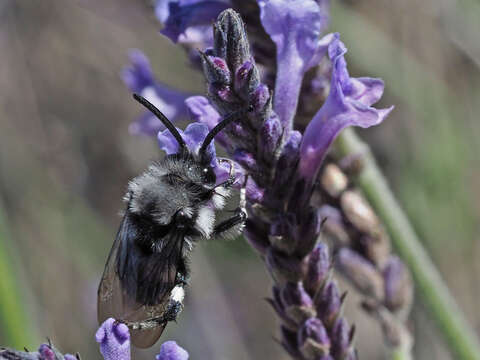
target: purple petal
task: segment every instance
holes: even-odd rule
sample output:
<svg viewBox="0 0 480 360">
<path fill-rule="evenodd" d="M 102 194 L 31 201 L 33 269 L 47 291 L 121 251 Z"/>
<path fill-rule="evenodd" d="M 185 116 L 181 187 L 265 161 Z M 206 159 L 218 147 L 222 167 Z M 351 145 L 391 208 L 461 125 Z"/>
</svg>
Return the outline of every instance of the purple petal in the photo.
<svg viewBox="0 0 480 360">
<path fill-rule="evenodd" d="M 381 98 L 383 91 L 383 83 L 381 79 L 359 78 L 350 78 L 346 66 L 344 56 L 346 49 L 344 45 L 340 40 L 336 39 L 330 45 L 328 50 L 333 66 L 332 71 L 330 92 L 324 104 L 307 127 L 302 142 L 301 149 L 300 174 L 307 179 L 314 179 L 329 147 L 341 130 L 348 126 L 358 126 L 364 128 L 379 124 L 389 114 L 393 107 L 382 109 L 376 109 L 370 106 Z"/>
<path fill-rule="evenodd" d="M 100 345 L 100 351 L 105 360 L 130 360 L 130 337 L 128 327 L 124 324 L 116 322 L 113 318 L 109 318 L 99 328 L 95 336 L 96 340 Z"/>
<path fill-rule="evenodd" d="M 173 122 L 186 117 L 187 111 L 184 101 L 189 95 L 179 91 L 170 88 L 156 81 L 149 61 L 145 54 L 138 50 L 131 50 L 129 55 L 131 64 L 122 71 L 122 79 L 130 90 L 143 96 L 159 109 Z M 129 130 L 132 134 L 142 134 L 150 136 L 156 135 L 164 126 L 151 112 L 147 111 L 135 122 L 130 125 Z"/>
<path fill-rule="evenodd" d="M 187 126 L 186 131 L 176 128 L 182 137 L 190 151 L 194 154 L 197 154 L 205 138 L 209 131 L 208 127 L 204 124 L 198 123 L 192 123 Z M 174 154 L 179 151 L 179 145 L 174 137 L 168 129 L 167 129 L 158 133 L 157 137 L 160 148 L 165 151 L 167 155 Z M 217 163 L 214 142 L 212 141 L 207 148 L 207 152 L 211 161 L 211 166 L 215 168 Z"/>
<path fill-rule="evenodd" d="M 263 26 L 277 46 L 277 75 L 275 88 L 274 109 L 280 118 L 285 127 L 289 129 L 293 128 L 293 120 L 296 110 L 303 77 L 306 71 L 319 62 L 326 52 L 328 45 L 337 35 L 330 34 L 319 40 L 321 33 L 324 29 L 327 22 L 327 18 L 323 10 L 315 0 L 258 0 L 261 13 L 261 19 Z"/>
<path fill-rule="evenodd" d="M 165 2 L 159 2 L 156 7 L 156 14 L 160 21 L 164 23 L 164 27 L 160 32 L 169 38 L 172 42 L 176 43 L 182 40 L 189 42 L 188 36 L 185 36 L 188 29 L 203 25 L 210 25 L 216 18 L 219 13 L 229 7 L 227 1 L 170 1 L 168 4 L 168 11 L 165 10 L 166 8 Z M 179 39 L 183 35 L 185 39 Z"/>
<path fill-rule="evenodd" d="M 188 352 L 181 347 L 177 345 L 178 344 L 174 341 L 168 341 L 164 343 L 163 343 L 161 347 L 160 352 L 156 357 L 155 359 L 158 360 L 186 360 L 190 357 L 189 356 Z"/>
<path fill-rule="evenodd" d="M 209 130 L 213 129 L 220 121 L 222 118 L 221 116 L 209 101 L 208 99 L 202 96 L 193 96 L 185 99 L 185 104 L 190 114 L 190 118 L 193 120 L 207 125 Z M 228 142 L 226 135 L 222 132 L 215 137 L 215 141 L 222 146 L 225 147 L 227 146 Z"/>
<path fill-rule="evenodd" d="M 196 154 L 199 150 L 205 138 L 209 132 L 208 128 L 205 124 L 197 123 L 191 123 L 186 127 L 184 139 L 187 145 L 192 152 Z M 207 149 L 207 154 L 209 154 L 212 161 L 213 166 L 216 162 L 216 154 L 213 140 L 209 145 Z"/>
<path fill-rule="evenodd" d="M 130 66 L 124 68 L 121 74 L 122 78 L 124 82 L 132 92 L 140 92 L 146 87 L 153 86 L 155 82 L 154 77 L 149 60 L 144 53 L 137 49 L 133 49 L 129 51 L 129 57 L 131 64 Z"/>
<path fill-rule="evenodd" d="M 185 104 L 190 113 L 190 117 L 195 121 L 206 124 L 210 130 L 214 128 L 218 123 L 221 119 L 221 115 L 217 111 L 211 104 L 208 99 L 202 96 L 191 96 L 185 100 Z"/>
</svg>

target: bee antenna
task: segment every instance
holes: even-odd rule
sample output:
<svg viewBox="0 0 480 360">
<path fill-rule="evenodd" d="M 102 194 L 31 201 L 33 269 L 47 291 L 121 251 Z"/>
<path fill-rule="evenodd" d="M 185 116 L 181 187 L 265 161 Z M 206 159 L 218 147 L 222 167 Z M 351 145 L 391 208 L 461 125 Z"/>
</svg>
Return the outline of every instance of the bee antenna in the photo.
<svg viewBox="0 0 480 360">
<path fill-rule="evenodd" d="M 238 110 L 226 115 L 207 135 L 205 138 L 199 151 L 200 156 L 204 156 L 207 148 L 217 134 L 220 132 L 227 126 L 233 122 L 240 119 L 244 115 L 248 112 L 252 112 L 252 106 L 250 106 L 246 109 L 242 109 Z"/>
<path fill-rule="evenodd" d="M 134 93 L 133 98 L 144 106 L 149 110 L 161 121 L 174 137 L 178 143 L 181 149 L 185 149 L 186 145 L 182 137 L 176 128 L 170 120 L 157 108 L 150 102 L 142 96 L 138 94 Z"/>
</svg>

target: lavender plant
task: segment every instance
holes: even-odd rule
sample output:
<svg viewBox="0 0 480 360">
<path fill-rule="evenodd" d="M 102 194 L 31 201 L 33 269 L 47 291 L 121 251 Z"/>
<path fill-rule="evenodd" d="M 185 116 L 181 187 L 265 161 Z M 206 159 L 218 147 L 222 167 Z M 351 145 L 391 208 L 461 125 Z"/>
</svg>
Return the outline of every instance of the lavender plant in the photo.
<svg viewBox="0 0 480 360">
<path fill-rule="evenodd" d="M 251 191 L 247 191 L 249 218 L 246 225 L 246 238 L 263 257 L 275 283 L 271 303 L 282 321 L 281 342 L 292 357 L 304 359 L 330 358 L 335 359 L 356 358 L 352 344 L 354 332 L 341 314 L 342 298 L 335 282 L 329 279 L 330 258 L 325 244 L 316 245 L 320 230 L 321 218 L 319 211 L 310 204 L 316 176 L 329 145 L 341 129 L 349 125 L 361 125 L 365 127 L 379 123 L 389 110 L 375 110 L 366 102 L 360 110 L 351 104 L 344 91 L 350 82 L 343 58 L 345 48 L 335 33 L 318 40 L 318 34 L 305 27 L 305 21 L 319 14 L 317 5 L 312 1 L 309 7 L 296 7 L 293 2 L 261 3 L 264 26 L 276 42 L 279 55 L 277 59 L 278 73 L 284 61 L 290 64 L 288 73 L 277 75 L 274 96 L 261 81 L 260 74 L 250 53 L 250 48 L 241 18 L 232 10 L 222 11 L 214 27 L 214 47 L 203 55 L 204 72 L 207 80 L 209 98 L 222 116 L 250 105 L 253 109 L 243 123 L 225 131 L 228 138 L 226 149 L 250 176 Z M 333 64 L 331 93 L 303 134 L 292 129 L 303 74 L 327 53 Z M 282 26 L 281 17 L 290 22 L 289 26 Z M 291 22 L 292 13 L 299 17 Z M 283 96 L 283 101 L 273 100 Z"/>
<path fill-rule="evenodd" d="M 330 274 L 331 262 L 327 245 L 322 243 L 316 245 L 322 218 L 322 209 L 312 205 L 311 199 L 316 189 L 317 177 L 330 145 L 341 130 L 350 125 L 368 127 L 380 123 L 393 108 L 378 110 L 370 106 L 380 99 L 384 84 L 380 79 L 350 78 L 344 57 L 346 50 L 338 34 L 329 34 L 320 39 L 321 32 L 326 28 L 328 3 L 311 1 L 259 1 L 260 19 L 265 31 L 259 31 L 260 21 L 253 21 L 254 42 L 250 47 L 241 17 L 232 10 L 223 11 L 214 26 L 213 39 L 204 32 L 204 22 L 215 16 L 222 2 L 202 2 L 169 4 L 168 9 L 162 1 L 157 3 L 157 16 L 166 23 L 162 32 L 191 51 L 191 44 L 212 45 L 194 59 L 194 65 L 201 63 L 207 80 L 208 98 L 197 96 L 186 99 L 185 103 L 194 119 L 213 128 L 223 116 L 243 108 L 252 107 L 244 122 L 228 127 L 219 142 L 248 175 L 247 186 L 249 220 L 246 225 L 246 238 L 265 260 L 275 283 L 270 302 L 282 320 L 282 344 L 294 358 L 355 358 L 352 342 L 354 333 L 341 315 L 341 307 L 344 300 Z M 317 67 L 331 73 L 329 83 L 326 73 L 320 71 L 310 80 L 309 95 L 327 85 L 330 89 L 324 102 L 303 133 L 294 130 L 294 122 L 305 73 Z M 254 2 L 235 2 L 236 7 L 249 19 L 254 19 L 258 12 Z M 203 18 L 193 23 L 191 13 L 203 3 Z M 259 52 L 262 64 L 258 67 L 250 52 L 251 47 Z M 327 54 L 331 67 L 318 67 Z M 276 63 L 272 64 L 268 53 L 276 48 Z M 270 92 L 268 85 L 275 88 L 274 94 Z"/>
</svg>

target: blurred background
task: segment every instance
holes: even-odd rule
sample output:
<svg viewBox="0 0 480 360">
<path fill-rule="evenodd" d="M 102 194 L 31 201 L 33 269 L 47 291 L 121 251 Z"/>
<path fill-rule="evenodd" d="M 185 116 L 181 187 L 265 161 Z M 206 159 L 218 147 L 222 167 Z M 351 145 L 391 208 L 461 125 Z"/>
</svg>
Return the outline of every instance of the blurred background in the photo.
<svg viewBox="0 0 480 360">
<path fill-rule="evenodd" d="M 0 345 L 34 350 L 48 335 L 62 352 L 80 352 L 84 359 L 101 359 L 94 337 L 96 329 L 96 289 L 118 226 L 127 182 L 162 154 L 151 139 L 128 135 L 128 124 L 144 111 L 133 101 L 118 74 L 128 62 L 128 49 L 139 48 L 149 56 L 159 81 L 193 93 L 204 93 L 203 76 L 189 68 L 185 53 L 158 34 L 159 27 L 146 0 L 0 0 Z M 480 332 L 478 301 L 480 294 L 480 121 L 480 3 L 475 0 L 379 0 L 333 1 L 331 31 L 339 31 L 350 52 L 346 55 L 351 75 L 383 77 L 387 91 L 380 105 L 396 104 L 396 109 L 383 125 L 360 133 L 369 141 L 400 200 L 459 303 L 474 327 Z M 271 283 L 261 260 L 243 240 L 199 244 L 191 260 L 192 280 L 187 292 L 186 306 L 177 323 L 169 325 L 161 340 L 174 339 L 196 359 L 288 359 L 276 341 L 276 318 L 264 298 L 269 295 Z M 349 320 L 357 324 L 357 343 L 361 359 L 383 359 L 381 333 L 377 324 L 357 309 L 359 299 L 351 289 L 346 309 Z M 410 321 L 416 337 L 415 354 L 417 359 L 451 359 L 421 303 L 417 300 Z M 161 343 L 148 350 L 134 350 L 133 359 L 153 359 Z M 343 281 L 340 288 L 349 289 Z"/>
</svg>

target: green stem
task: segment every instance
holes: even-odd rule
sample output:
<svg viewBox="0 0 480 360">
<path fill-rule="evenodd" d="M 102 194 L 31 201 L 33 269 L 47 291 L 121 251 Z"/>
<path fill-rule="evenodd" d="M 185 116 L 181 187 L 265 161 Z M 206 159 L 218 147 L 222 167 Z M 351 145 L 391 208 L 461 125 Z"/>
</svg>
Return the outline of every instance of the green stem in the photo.
<svg viewBox="0 0 480 360">
<path fill-rule="evenodd" d="M 409 350 L 401 349 L 395 349 L 388 355 L 390 355 L 390 359 L 395 360 L 412 360 L 413 358 L 410 351 Z"/>
<path fill-rule="evenodd" d="M 19 287 L 21 288 L 18 277 L 13 265 L 11 243 L 11 238 L 7 226 L 7 222 L 0 202 L 0 320 L 1 332 L 4 337 L 2 346 L 7 346 L 21 349 L 25 346 L 30 346 L 35 344 L 31 332 L 31 324 L 26 313 L 24 304 Z"/>
<path fill-rule="evenodd" d="M 413 228 L 394 196 L 384 176 L 378 166 L 367 144 L 360 140 L 352 129 L 346 129 L 339 138 L 337 142 L 338 149 L 342 156 L 350 154 L 362 154 L 364 165 L 363 171 L 358 178 L 358 183 L 368 199 L 383 221 L 390 235 L 399 255 L 408 265 L 413 275 L 417 290 L 430 313 L 444 337 L 451 351 L 455 355 L 455 359 L 464 360 L 480 360 L 480 346 L 474 330 L 469 325 L 442 278 L 420 241 Z"/>
</svg>

